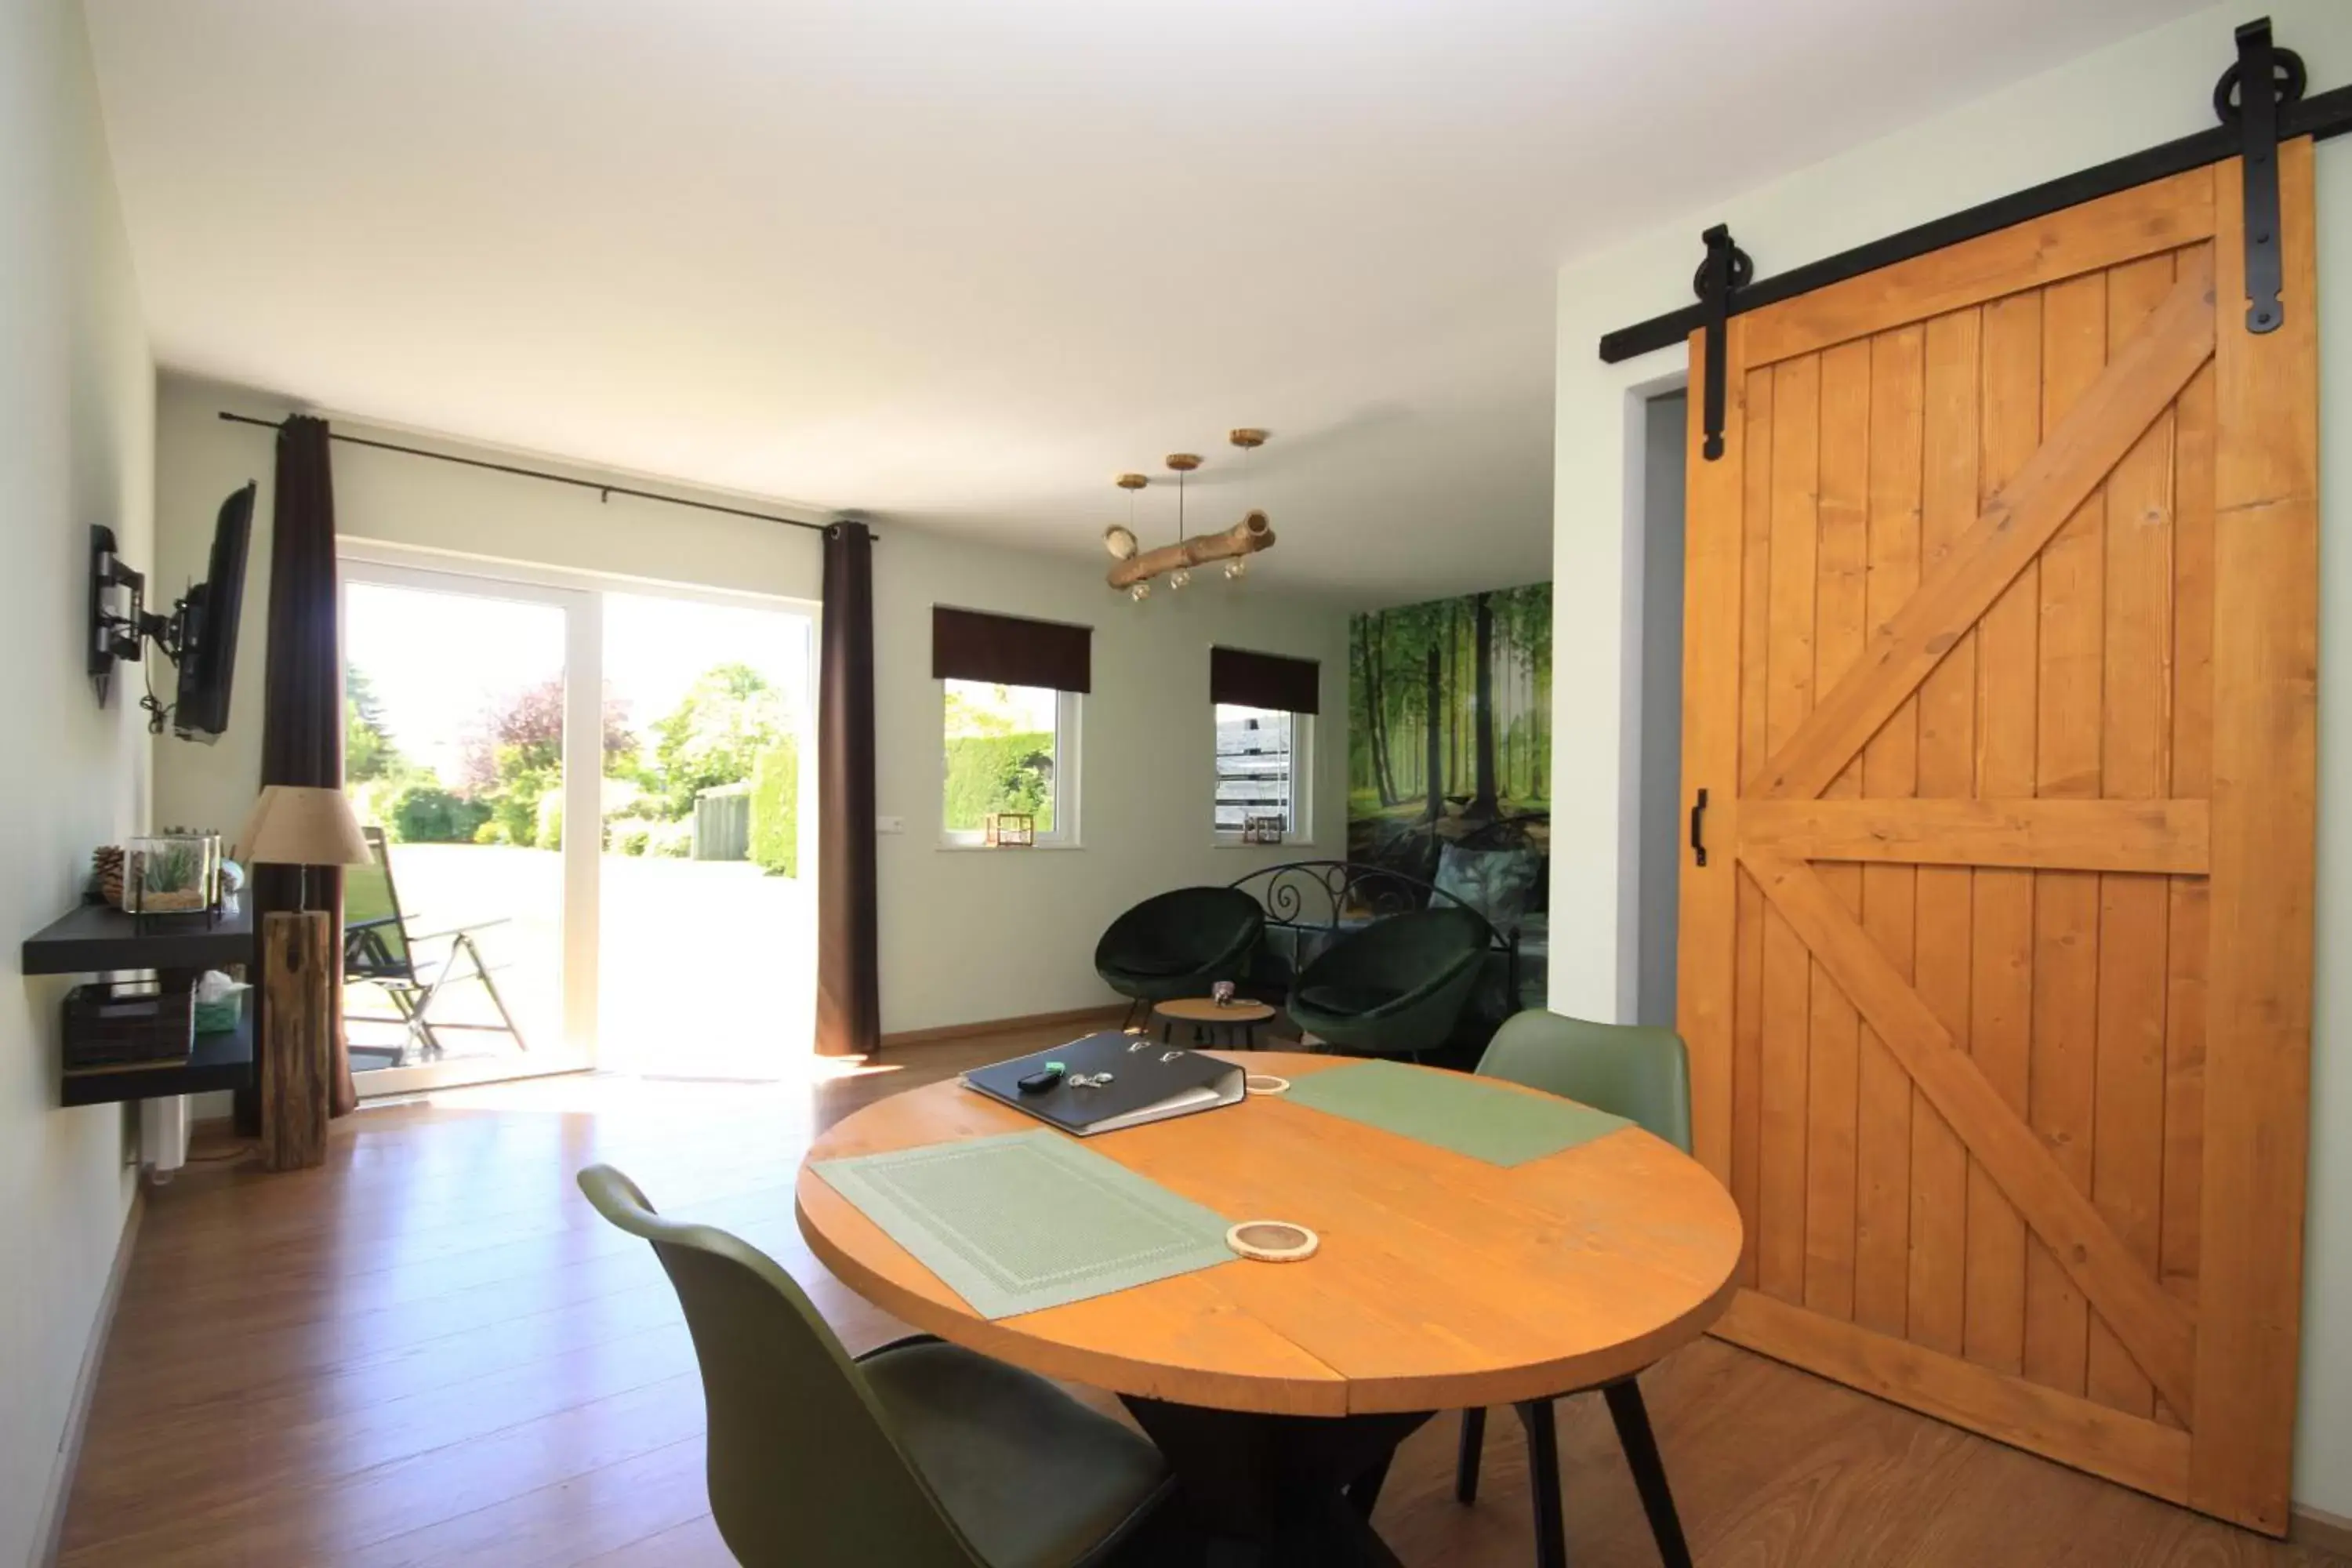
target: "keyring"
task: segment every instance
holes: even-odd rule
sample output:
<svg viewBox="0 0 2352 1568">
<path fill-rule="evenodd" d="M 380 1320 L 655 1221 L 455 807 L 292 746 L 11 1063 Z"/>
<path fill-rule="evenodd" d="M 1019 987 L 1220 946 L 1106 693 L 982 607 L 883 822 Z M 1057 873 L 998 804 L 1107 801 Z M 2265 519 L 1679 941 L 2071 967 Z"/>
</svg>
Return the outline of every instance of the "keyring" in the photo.
<svg viewBox="0 0 2352 1568">
<path fill-rule="evenodd" d="M 1291 1087 L 1289 1079 L 1268 1074 L 1246 1074 L 1244 1079 L 1244 1089 L 1247 1094 L 1260 1096 L 1276 1096 L 1286 1093 Z"/>
</svg>

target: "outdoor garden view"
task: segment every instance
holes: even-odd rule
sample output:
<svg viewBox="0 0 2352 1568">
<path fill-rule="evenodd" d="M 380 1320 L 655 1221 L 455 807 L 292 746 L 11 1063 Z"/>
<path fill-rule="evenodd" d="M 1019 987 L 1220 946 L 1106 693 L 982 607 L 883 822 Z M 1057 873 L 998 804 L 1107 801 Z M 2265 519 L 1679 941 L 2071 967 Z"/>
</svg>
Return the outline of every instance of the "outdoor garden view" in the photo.
<svg viewBox="0 0 2352 1568">
<path fill-rule="evenodd" d="M 604 682 L 600 754 L 596 1063 L 603 1068 L 689 1076 L 771 1077 L 803 1040 L 810 894 L 799 874 L 802 785 L 797 750 L 806 687 L 808 621 L 789 613 L 643 595 L 602 595 Z M 535 626 L 534 607 L 388 584 L 352 584 L 345 623 L 346 787 L 362 821 L 383 827 L 402 906 L 415 935 L 475 925 L 521 1039 L 503 1032 L 484 987 L 461 984 L 435 1003 L 434 1016 L 477 1027 L 442 1031 L 447 1054 L 504 1058 L 517 1070 L 560 1065 L 569 1041 L 562 978 L 566 935 L 563 711 L 566 686 L 560 616 Z M 361 985 L 349 1000 L 355 1068 L 415 1064 L 417 1055 L 383 997 Z M 768 1004 L 750 1011 L 740 1005 L 748 985 Z M 419 957 L 437 961 L 445 947 L 424 942 Z"/>
</svg>

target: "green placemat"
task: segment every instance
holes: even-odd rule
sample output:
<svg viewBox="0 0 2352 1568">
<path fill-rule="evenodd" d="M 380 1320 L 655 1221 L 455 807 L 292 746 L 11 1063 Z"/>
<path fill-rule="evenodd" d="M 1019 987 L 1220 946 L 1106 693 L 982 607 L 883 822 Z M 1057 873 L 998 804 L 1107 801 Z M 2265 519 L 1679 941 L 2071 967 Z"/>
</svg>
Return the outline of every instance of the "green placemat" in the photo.
<svg viewBox="0 0 2352 1568">
<path fill-rule="evenodd" d="M 1297 1077 L 1286 1100 L 1500 1166 L 1513 1166 L 1570 1149 L 1632 1124 L 1625 1120 L 1554 1096 L 1537 1094 L 1459 1073 L 1424 1069 L 1385 1061 L 1370 1061 Z"/>
<path fill-rule="evenodd" d="M 989 1320 L 1073 1302 L 1234 1259 L 1224 1241 L 1228 1220 L 1055 1131 L 1037 1130 L 813 1163 L 812 1169 Z"/>
</svg>

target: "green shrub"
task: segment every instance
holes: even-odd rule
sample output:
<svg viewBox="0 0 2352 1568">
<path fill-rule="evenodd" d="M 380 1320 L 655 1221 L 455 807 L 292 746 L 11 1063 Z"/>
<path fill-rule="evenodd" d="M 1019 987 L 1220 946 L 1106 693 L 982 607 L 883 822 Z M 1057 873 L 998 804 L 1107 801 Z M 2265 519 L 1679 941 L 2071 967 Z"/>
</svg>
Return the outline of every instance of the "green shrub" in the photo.
<svg viewBox="0 0 2352 1568">
<path fill-rule="evenodd" d="M 1037 831 L 1044 834 L 1052 828 L 1053 735 L 1049 732 L 1030 732 L 996 736 L 960 736 L 946 741 L 945 826 L 953 831 L 982 830 L 991 813 L 1014 812 L 1034 814 Z"/>
<path fill-rule="evenodd" d="M 559 788 L 541 796 L 537 805 L 535 826 L 535 840 L 538 847 L 552 850 L 562 847 L 563 815 L 562 795 Z"/>
<path fill-rule="evenodd" d="M 749 858 L 773 876 L 796 877 L 799 784 L 796 746 L 790 741 L 758 754 L 751 781 Z"/>
<path fill-rule="evenodd" d="M 689 819 L 662 823 L 651 826 L 646 852 L 651 856 L 683 859 L 691 858 L 693 839 L 693 822 Z"/>
<path fill-rule="evenodd" d="M 489 818 L 489 808 L 432 784 L 413 784 L 400 792 L 392 802 L 389 815 L 389 837 L 395 841 L 417 843 L 464 843 L 475 841 L 478 831 Z"/>
<path fill-rule="evenodd" d="M 646 854 L 654 825 L 642 819 L 621 819 L 612 828 L 612 848 L 625 856 L 641 857 Z"/>
</svg>

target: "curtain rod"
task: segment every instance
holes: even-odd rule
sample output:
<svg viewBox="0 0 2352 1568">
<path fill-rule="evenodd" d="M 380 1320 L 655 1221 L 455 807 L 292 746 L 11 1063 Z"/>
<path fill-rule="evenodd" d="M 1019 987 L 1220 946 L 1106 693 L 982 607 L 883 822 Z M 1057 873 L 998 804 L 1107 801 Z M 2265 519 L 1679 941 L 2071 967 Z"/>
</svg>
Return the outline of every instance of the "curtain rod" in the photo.
<svg viewBox="0 0 2352 1568">
<path fill-rule="evenodd" d="M 618 495 L 823 532 L 829 525 L 551 472 L 350 435 L 330 428 L 331 440 L 598 491 L 604 500 Z M 284 421 L 272 421 L 221 410 L 216 416 L 222 421 L 272 429 L 282 429 Z"/>
</svg>

